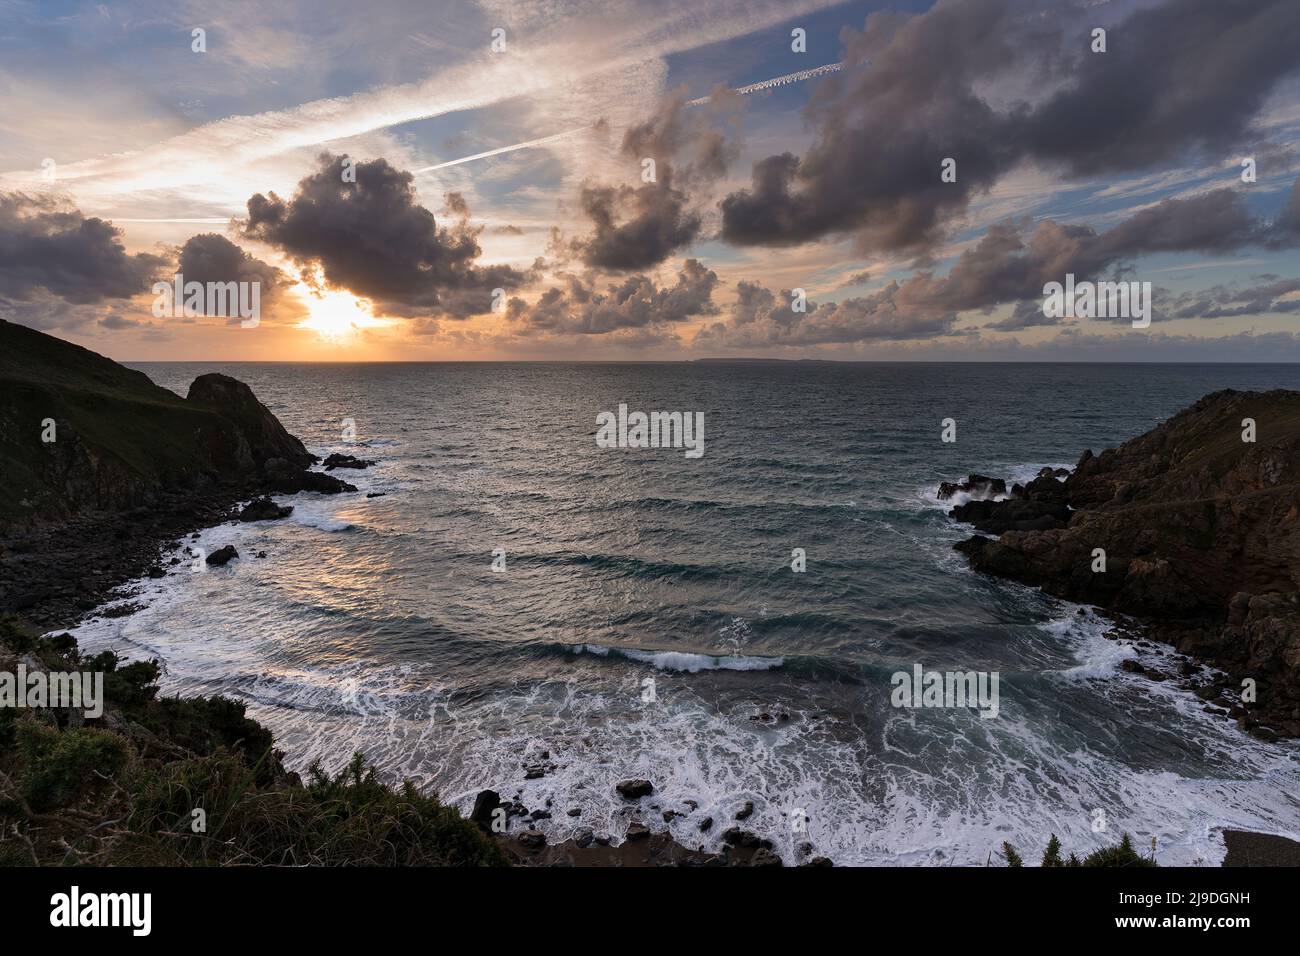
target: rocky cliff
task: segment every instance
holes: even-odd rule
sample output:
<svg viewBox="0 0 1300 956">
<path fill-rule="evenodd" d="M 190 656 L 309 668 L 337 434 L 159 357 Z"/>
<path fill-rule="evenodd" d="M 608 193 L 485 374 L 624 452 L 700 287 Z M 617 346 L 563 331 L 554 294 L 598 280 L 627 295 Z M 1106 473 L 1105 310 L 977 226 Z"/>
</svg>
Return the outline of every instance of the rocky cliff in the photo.
<svg viewBox="0 0 1300 956">
<path fill-rule="evenodd" d="M 1051 594 L 1141 618 L 1156 636 L 1227 671 L 1236 690 L 1247 677 L 1255 682 L 1256 701 L 1225 699 L 1244 727 L 1300 737 L 1300 393 L 1290 391 L 1244 392 L 1214 392 L 1147 433 L 1097 455 L 1088 450 L 1065 478 L 1047 471 L 1003 500 L 974 500 L 953 509 L 952 515 L 1000 538 L 977 536 L 957 544 L 977 570 L 1040 586 Z"/>
<path fill-rule="evenodd" d="M 197 377 L 185 399 L 153 383 L 149 378 L 81 347 L 25 327 L 0 321 L 0 611 L 20 611 L 35 622 L 58 626 L 97 603 L 109 588 L 154 567 L 161 539 L 222 520 L 235 501 L 268 492 L 356 490 L 350 484 L 309 468 L 316 460 L 243 383 L 222 374 Z"/>
</svg>

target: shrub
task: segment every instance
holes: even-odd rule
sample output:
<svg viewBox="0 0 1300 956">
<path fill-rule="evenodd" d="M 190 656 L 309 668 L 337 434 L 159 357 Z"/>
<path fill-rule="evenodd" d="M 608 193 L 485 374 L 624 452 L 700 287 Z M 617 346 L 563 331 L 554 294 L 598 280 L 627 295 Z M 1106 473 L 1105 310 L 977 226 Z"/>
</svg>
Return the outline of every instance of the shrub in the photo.
<svg viewBox="0 0 1300 956">
<path fill-rule="evenodd" d="M 116 734 L 92 728 L 82 727 L 62 731 L 36 720 L 21 720 L 17 727 L 17 741 L 23 764 L 20 783 L 26 801 L 37 811 L 65 805 L 82 792 L 95 786 L 102 777 L 113 778 L 127 765 L 131 750 L 127 742 Z"/>
<path fill-rule="evenodd" d="M 1060 867 L 1064 865 L 1061 859 L 1061 847 L 1060 842 L 1053 832 L 1050 838 L 1042 859 L 1041 866 L 1046 867 Z"/>
<path fill-rule="evenodd" d="M 1088 867 L 1152 867 L 1157 865 L 1154 861 L 1140 856 L 1133 847 L 1131 839 L 1128 833 L 1124 833 L 1118 846 L 1098 850 L 1084 858 L 1081 866 Z"/>
</svg>

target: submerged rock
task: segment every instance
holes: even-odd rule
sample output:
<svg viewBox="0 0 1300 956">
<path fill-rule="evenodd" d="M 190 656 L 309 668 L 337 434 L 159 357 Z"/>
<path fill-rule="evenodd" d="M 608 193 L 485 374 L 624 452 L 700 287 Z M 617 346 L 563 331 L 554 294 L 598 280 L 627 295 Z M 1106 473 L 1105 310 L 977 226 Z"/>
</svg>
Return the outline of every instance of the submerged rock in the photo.
<svg viewBox="0 0 1300 956">
<path fill-rule="evenodd" d="M 223 566 L 230 561 L 239 557 L 239 553 L 233 545 L 226 545 L 206 557 L 206 563 L 215 566 Z"/>
<path fill-rule="evenodd" d="M 372 460 L 360 459 L 353 456 L 336 453 L 331 453 L 322 463 L 322 467 L 328 471 L 339 468 L 364 469 L 377 463 Z"/>
<path fill-rule="evenodd" d="M 240 521 L 247 522 L 270 520 L 278 520 L 289 516 L 294 511 L 293 506 L 282 506 L 277 504 L 270 498 L 265 496 L 252 501 L 242 509 L 238 516 Z"/>
<path fill-rule="evenodd" d="M 956 483 L 950 482 L 942 482 L 939 487 L 937 497 L 942 500 L 949 499 L 958 493 L 966 493 L 979 496 L 1001 495 L 1007 492 L 1005 480 L 972 473 L 965 482 Z"/>
</svg>

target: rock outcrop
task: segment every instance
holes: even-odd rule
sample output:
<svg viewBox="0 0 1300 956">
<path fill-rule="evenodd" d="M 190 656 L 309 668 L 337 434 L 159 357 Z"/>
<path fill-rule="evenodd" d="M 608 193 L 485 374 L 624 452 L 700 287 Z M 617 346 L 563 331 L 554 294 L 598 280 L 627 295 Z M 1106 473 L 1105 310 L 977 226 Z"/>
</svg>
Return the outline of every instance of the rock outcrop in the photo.
<svg viewBox="0 0 1300 956">
<path fill-rule="evenodd" d="M 100 602 L 113 587 L 159 566 L 159 545 L 166 540 L 225 519 L 236 502 L 271 493 L 356 491 L 354 486 L 310 467 L 317 461 L 242 382 L 222 374 L 198 376 L 185 398 L 157 385 L 143 374 L 68 342 L 17 324 L 0 321 L 0 611 L 19 611 L 33 623 L 61 627 Z M 251 514 L 277 514 L 258 505 Z"/>
<path fill-rule="evenodd" d="M 1247 704 L 1249 719 L 1289 736 L 1300 736 L 1300 393 L 1291 391 L 1243 392 L 1214 392 L 1147 433 L 1097 455 L 1087 450 L 1064 482 L 1045 474 L 1004 501 L 974 501 L 954 509 L 952 515 L 1000 537 L 975 537 L 957 544 L 976 570 L 1036 585 L 1057 596 L 1142 618 L 1156 636 L 1227 671 L 1237 684 L 1250 677 L 1258 700 Z"/>
<path fill-rule="evenodd" d="M 249 495 L 262 490 L 344 491 L 352 487 L 326 474 L 307 471 L 317 460 L 240 381 L 221 374 L 204 374 L 193 381 L 186 399 L 153 383 L 148 377 L 78 346 L 26 327 L 0 321 L 0 463 L 6 491 L 0 498 L 0 531 L 60 523 L 79 515 L 153 506 L 169 492 L 180 491 L 201 495 L 219 491 Z"/>
</svg>

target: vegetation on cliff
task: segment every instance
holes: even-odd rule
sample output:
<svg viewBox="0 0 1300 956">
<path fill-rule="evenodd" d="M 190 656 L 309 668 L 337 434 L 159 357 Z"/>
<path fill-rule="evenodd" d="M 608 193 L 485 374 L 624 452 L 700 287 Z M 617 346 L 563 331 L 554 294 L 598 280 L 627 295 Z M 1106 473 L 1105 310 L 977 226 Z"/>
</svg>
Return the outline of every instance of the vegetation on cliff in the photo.
<svg viewBox="0 0 1300 956">
<path fill-rule="evenodd" d="M 221 697 L 182 699 L 157 698 L 157 665 L 151 662 L 121 663 L 110 651 L 91 657 L 80 654 L 70 635 L 37 639 L 10 620 L 0 620 L 0 670 L 13 672 L 20 661 L 30 669 L 106 672 L 104 717 L 88 722 L 75 710 L 0 710 L 0 865 L 417 865 L 462 866 L 504 865 L 506 861 L 497 843 L 456 811 L 408 782 L 396 788 L 381 783 L 360 753 L 336 776 L 312 767 L 305 783 L 284 768 L 269 731 L 245 715 L 244 704 Z"/>
</svg>

